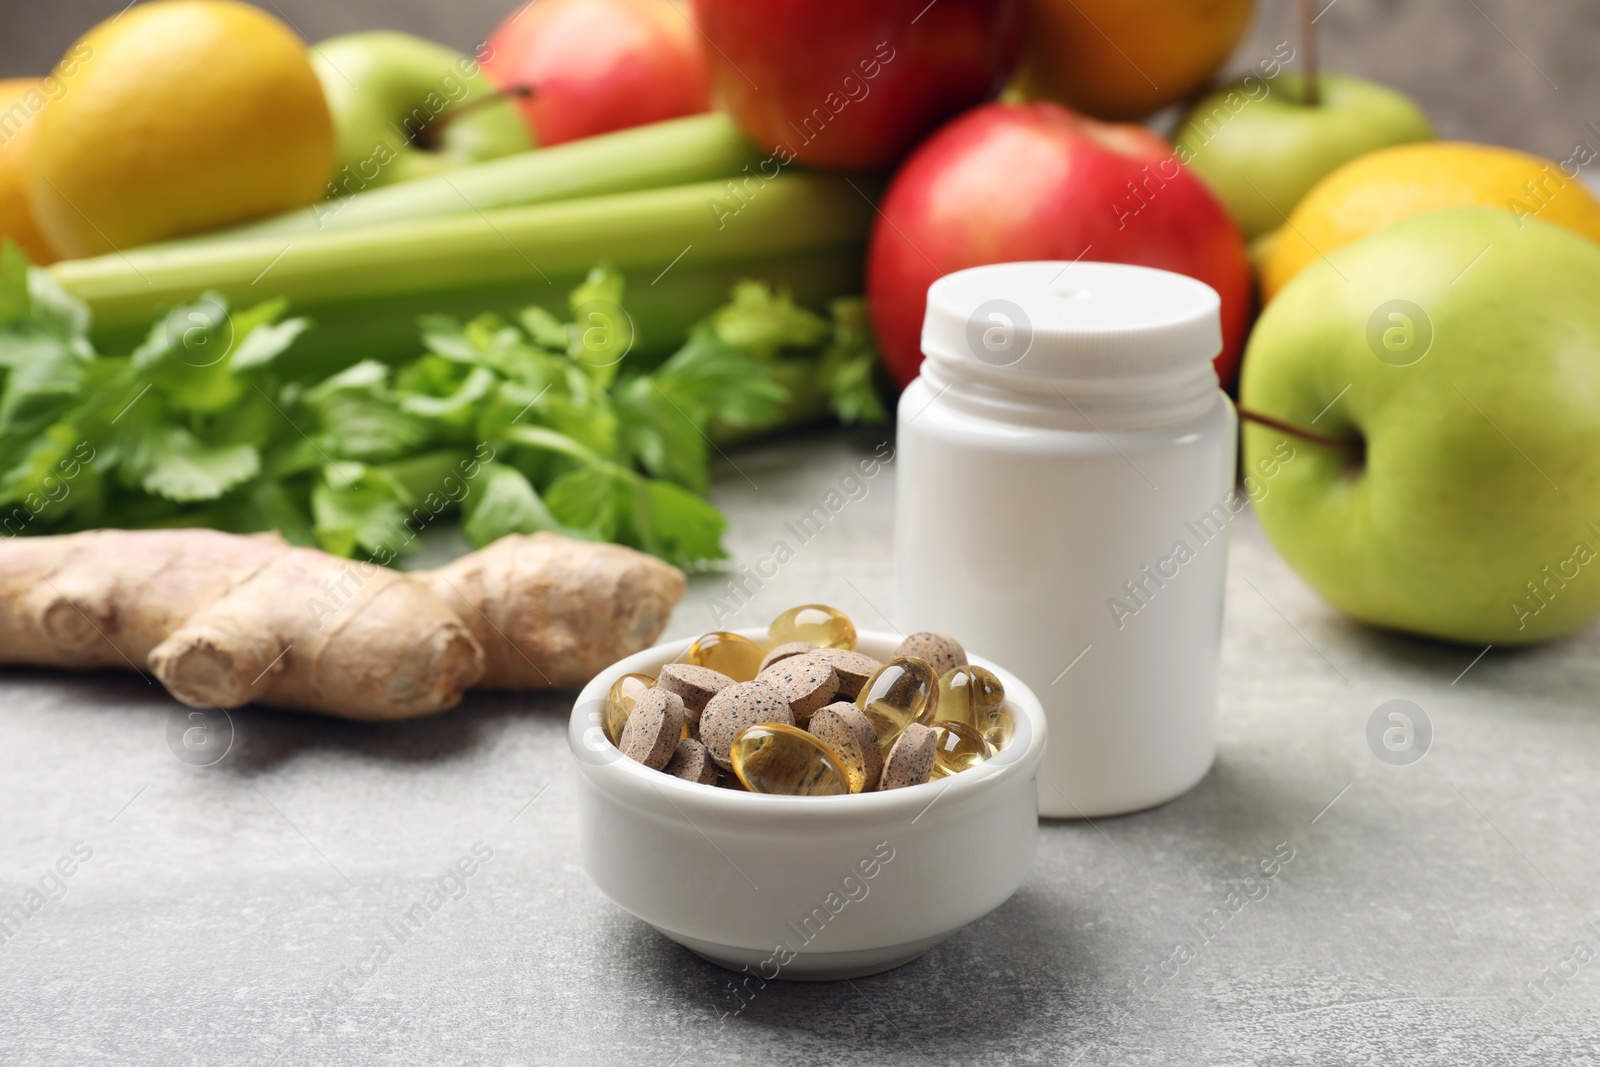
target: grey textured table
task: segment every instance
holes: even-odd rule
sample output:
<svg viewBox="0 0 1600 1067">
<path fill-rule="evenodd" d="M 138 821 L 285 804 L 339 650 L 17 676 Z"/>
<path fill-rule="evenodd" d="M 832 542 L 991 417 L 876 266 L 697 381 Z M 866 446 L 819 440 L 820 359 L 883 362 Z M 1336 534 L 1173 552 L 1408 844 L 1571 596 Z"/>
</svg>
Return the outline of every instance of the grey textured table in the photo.
<svg viewBox="0 0 1600 1067">
<path fill-rule="evenodd" d="M 0 912 L 45 880 L 51 892 L 0 948 L 0 1061 L 8 1064 L 595 1063 L 1342 1063 L 1590 1063 L 1600 1047 L 1600 905 L 1594 812 L 1600 804 L 1600 630 L 1534 651 L 1471 650 L 1375 633 L 1341 620 L 1288 572 L 1247 513 L 1232 546 L 1217 766 L 1194 792 L 1157 810 L 1118 819 L 1044 824 L 1035 872 L 1014 899 L 909 966 L 850 984 L 769 984 L 740 1013 L 726 974 L 654 933 L 600 896 L 578 865 L 563 696 L 478 698 L 431 720 L 373 728 L 266 711 L 236 712 L 236 744 L 223 762 L 202 770 L 177 761 L 165 739 L 174 704 L 136 677 L 9 673 L 0 682 Z M 892 467 L 851 500 L 729 623 L 756 625 L 795 601 L 831 601 L 873 628 L 888 609 Z M 870 431 L 787 441 L 734 452 L 715 494 L 734 520 L 728 543 L 738 559 L 755 560 L 884 437 Z M 1365 727 L 1376 706 L 1395 697 L 1417 702 L 1435 727 L 1431 751 L 1413 766 L 1390 766 L 1370 751 Z M 373 947 L 480 840 L 493 852 L 417 933 L 384 956 Z M 720 580 L 697 578 L 671 623 L 672 636 L 707 630 Z M 73 875 L 46 877 L 76 847 Z M 1293 853 L 1265 879 L 1259 862 Z"/>
</svg>

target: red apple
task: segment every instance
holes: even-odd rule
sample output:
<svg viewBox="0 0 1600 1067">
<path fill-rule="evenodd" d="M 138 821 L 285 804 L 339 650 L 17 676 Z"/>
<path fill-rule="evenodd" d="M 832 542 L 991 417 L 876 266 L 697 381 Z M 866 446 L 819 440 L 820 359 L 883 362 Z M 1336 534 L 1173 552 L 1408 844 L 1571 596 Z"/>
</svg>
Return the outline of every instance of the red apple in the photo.
<svg viewBox="0 0 1600 1067">
<path fill-rule="evenodd" d="M 707 111 L 710 107 L 710 83 L 701 39 L 687 13 L 670 0 L 533 0 L 518 7 L 489 37 L 481 66 L 500 90 L 529 90 L 520 105 L 537 144 L 547 146 L 615 130 Z"/>
<path fill-rule="evenodd" d="M 716 93 L 744 132 L 760 146 L 816 166 L 847 170 L 877 170 L 897 163 L 930 131 L 949 117 L 998 93 L 1021 48 L 1021 7 L 1015 0 L 752 0 L 695 0 L 696 20 L 711 46 L 708 51 Z"/>
<path fill-rule="evenodd" d="M 1212 286 L 1220 295 L 1224 345 L 1214 364 L 1224 385 L 1233 379 L 1252 310 L 1252 281 L 1245 245 L 1229 214 L 1201 181 L 1178 164 L 1170 144 L 1140 126 L 1100 123 L 1050 102 L 983 105 L 952 121 L 923 143 L 895 175 L 883 200 L 868 251 L 867 294 L 880 351 L 893 378 L 902 388 L 917 375 L 922 359 L 920 338 L 928 286 L 947 272 L 990 263 L 1037 260 L 1107 261 L 1150 266 L 1189 275 Z"/>
</svg>

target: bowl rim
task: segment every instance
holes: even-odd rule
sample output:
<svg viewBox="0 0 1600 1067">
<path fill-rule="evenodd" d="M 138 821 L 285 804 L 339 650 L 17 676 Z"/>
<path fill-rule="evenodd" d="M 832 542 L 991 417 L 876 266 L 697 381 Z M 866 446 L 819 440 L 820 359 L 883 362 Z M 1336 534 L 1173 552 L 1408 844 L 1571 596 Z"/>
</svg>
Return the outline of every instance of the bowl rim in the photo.
<svg viewBox="0 0 1600 1067">
<path fill-rule="evenodd" d="M 1011 711 L 1017 727 L 1013 742 L 979 767 L 933 781 L 887 791 L 820 797 L 778 796 L 704 785 L 670 776 L 625 757 L 606 737 L 598 724 L 598 712 L 613 681 L 624 673 L 656 673 L 662 663 L 682 660 L 698 635 L 655 645 L 617 661 L 594 676 L 579 693 L 569 719 L 568 748 L 581 773 L 599 787 L 621 799 L 659 808 L 663 800 L 687 819 L 686 806 L 704 814 L 728 818 L 793 819 L 797 827 L 874 822 L 909 814 L 914 820 L 927 810 L 995 794 L 1004 784 L 1020 776 L 1032 777 L 1042 760 L 1048 732 L 1045 715 L 1037 697 L 1017 676 L 984 657 L 969 655 L 968 663 L 994 671 L 1007 692 L 1004 707 Z M 857 643 L 894 648 L 903 636 L 887 631 L 859 631 Z M 765 641 L 765 627 L 720 631 Z"/>
</svg>

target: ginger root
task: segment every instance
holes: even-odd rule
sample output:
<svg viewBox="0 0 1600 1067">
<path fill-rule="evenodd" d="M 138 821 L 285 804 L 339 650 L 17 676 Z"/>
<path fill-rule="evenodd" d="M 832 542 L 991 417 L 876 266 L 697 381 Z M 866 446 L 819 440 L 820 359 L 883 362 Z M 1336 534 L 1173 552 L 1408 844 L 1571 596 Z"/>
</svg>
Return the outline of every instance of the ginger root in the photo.
<svg viewBox="0 0 1600 1067">
<path fill-rule="evenodd" d="M 16 538 L 0 546 L 0 664 L 150 670 L 180 702 L 196 707 L 236 708 L 253 702 L 365 721 L 387 721 L 428 714 L 454 706 L 469 688 L 523 689 L 568 687 L 655 641 L 686 585 L 681 571 L 635 550 L 546 534 L 511 535 L 437 570 L 403 573 L 290 545 L 274 534 L 244 536 L 199 529 L 137 531 L 103 530 L 56 537 Z"/>
</svg>

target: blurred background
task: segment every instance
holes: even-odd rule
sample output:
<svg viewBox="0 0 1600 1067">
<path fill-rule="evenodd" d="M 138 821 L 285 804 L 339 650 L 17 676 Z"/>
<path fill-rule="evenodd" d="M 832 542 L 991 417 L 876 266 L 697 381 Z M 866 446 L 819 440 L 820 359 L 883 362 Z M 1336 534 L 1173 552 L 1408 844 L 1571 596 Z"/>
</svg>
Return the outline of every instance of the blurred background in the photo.
<svg viewBox="0 0 1600 1067">
<path fill-rule="evenodd" d="M 1600 64 L 1596 64 L 1591 43 L 1600 38 L 1600 3 L 1588 0 L 1362 0 L 1322 0 L 1324 14 L 1318 19 L 1323 63 L 1328 70 L 1366 76 L 1399 89 L 1422 104 L 1436 124 L 1441 139 L 1469 139 L 1506 145 L 1564 160 L 1577 141 L 1600 146 Z M 402 29 L 471 52 L 506 14 L 507 0 L 261 0 L 260 6 L 293 24 L 310 41 L 375 26 Z M 127 6 L 124 0 L 73 0 L 45 5 L 32 0 L 0 0 L 0 76 L 43 75 L 85 28 Z M 1282 40 L 1296 41 L 1296 5 L 1290 0 L 1259 0 L 1255 25 L 1226 72 L 1244 71 Z"/>
</svg>

